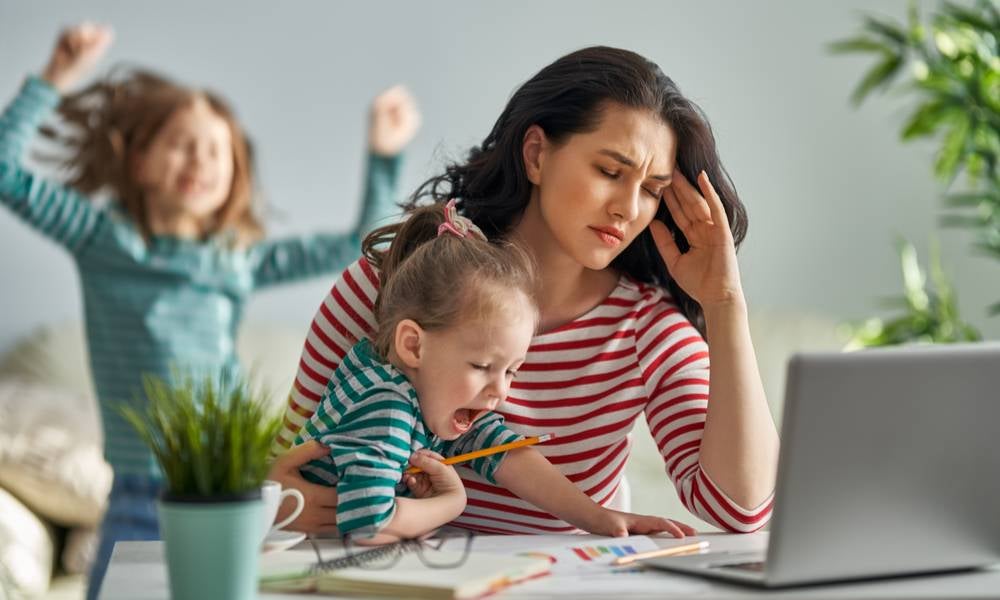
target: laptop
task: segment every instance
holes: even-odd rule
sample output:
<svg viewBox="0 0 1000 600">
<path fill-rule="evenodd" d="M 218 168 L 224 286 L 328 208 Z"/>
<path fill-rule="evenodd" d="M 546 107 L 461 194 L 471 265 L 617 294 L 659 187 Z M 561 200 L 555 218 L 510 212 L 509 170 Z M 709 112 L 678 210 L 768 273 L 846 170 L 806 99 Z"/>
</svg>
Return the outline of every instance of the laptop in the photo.
<svg viewBox="0 0 1000 600">
<path fill-rule="evenodd" d="M 776 587 L 969 569 L 1000 563 L 1000 343 L 981 343 L 884 348 L 844 354 L 822 353 L 797 354 L 789 360 L 775 503 L 767 549 L 752 553 L 713 553 L 643 560 L 645 566 L 766 587 Z"/>
</svg>

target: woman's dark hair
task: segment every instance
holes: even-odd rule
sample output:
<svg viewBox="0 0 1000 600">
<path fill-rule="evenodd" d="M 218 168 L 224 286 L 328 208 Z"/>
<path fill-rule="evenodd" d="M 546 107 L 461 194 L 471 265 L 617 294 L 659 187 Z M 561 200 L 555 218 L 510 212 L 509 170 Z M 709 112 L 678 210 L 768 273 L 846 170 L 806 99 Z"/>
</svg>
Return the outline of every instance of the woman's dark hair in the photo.
<svg viewBox="0 0 1000 600">
<path fill-rule="evenodd" d="M 559 145 L 575 134 L 591 132 L 598 127 L 605 108 L 610 104 L 655 112 L 673 131 L 678 141 L 677 164 L 680 172 L 693 184 L 702 169 L 707 173 L 723 203 L 737 248 L 745 236 L 748 222 L 746 212 L 719 157 L 710 124 L 700 108 L 682 95 L 678 87 L 656 64 L 631 51 L 607 47 L 589 47 L 558 58 L 517 89 L 482 144 L 471 149 L 466 160 L 448 165 L 443 174 L 433 177 L 419 187 L 406 207 L 412 209 L 425 197 L 439 203 L 455 197 L 460 210 L 493 239 L 506 236 L 517 223 L 529 201 L 533 184 L 528 180 L 522 153 L 524 135 L 530 126 L 538 124 L 552 143 Z M 688 319 L 704 334 L 704 321 L 701 307 L 671 279 L 647 229 L 612 262 L 612 267 L 640 281 L 665 286 Z M 655 218 L 663 221 L 672 232 L 682 253 L 690 246 L 662 203 Z"/>
</svg>

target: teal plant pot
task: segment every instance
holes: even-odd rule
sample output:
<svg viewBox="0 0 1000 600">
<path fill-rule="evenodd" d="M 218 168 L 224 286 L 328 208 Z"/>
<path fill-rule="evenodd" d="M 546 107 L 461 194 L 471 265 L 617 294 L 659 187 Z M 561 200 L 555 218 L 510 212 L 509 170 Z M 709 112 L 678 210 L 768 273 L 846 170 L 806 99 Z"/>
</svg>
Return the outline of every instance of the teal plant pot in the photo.
<svg viewBox="0 0 1000 600">
<path fill-rule="evenodd" d="M 160 526 L 164 540 L 171 596 L 172 600 L 249 600 L 257 597 L 259 548 L 262 531 L 263 503 L 258 490 L 244 495 L 214 498 L 196 497 L 175 497 L 165 494 L 158 503 Z"/>
</svg>

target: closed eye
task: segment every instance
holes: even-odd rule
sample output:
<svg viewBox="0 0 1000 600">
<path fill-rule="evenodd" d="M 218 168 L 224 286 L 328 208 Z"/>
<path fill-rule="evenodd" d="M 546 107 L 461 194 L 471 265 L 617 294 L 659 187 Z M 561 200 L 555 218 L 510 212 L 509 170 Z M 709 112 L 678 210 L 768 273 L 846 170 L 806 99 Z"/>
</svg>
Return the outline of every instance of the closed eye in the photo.
<svg viewBox="0 0 1000 600">
<path fill-rule="evenodd" d="M 473 363 L 469 363 L 474 369 L 479 370 L 485 371 L 489 370 L 489 365 L 483 364 Z"/>
<path fill-rule="evenodd" d="M 613 180 L 617 180 L 620 176 L 620 172 L 611 171 L 602 167 L 598 167 L 598 170 L 605 176 Z"/>
<path fill-rule="evenodd" d="M 645 192 L 651 196 L 653 198 L 659 200 L 662 195 L 662 189 L 658 190 L 655 191 L 648 188 L 643 188 Z"/>
</svg>

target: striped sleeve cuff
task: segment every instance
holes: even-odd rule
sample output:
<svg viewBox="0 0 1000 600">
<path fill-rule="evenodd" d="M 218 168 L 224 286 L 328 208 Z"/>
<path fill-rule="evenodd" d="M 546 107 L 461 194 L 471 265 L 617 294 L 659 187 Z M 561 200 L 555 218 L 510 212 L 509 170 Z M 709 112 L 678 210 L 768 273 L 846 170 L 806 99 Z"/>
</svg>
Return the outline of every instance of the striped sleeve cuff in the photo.
<svg viewBox="0 0 1000 600">
<path fill-rule="evenodd" d="M 736 533 L 750 533 L 760 529 L 769 522 L 772 513 L 774 496 L 773 492 L 762 502 L 755 507 L 748 509 L 742 507 L 734 501 L 712 480 L 700 466 L 691 484 L 690 510 L 710 523 L 724 530 Z"/>
<path fill-rule="evenodd" d="M 38 76 L 29 76 L 25 82 L 23 91 L 26 98 L 31 100 L 39 106 L 51 109 L 57 106 L 61 99 L 60 93 L 48 82 Z"/>
</svg>

